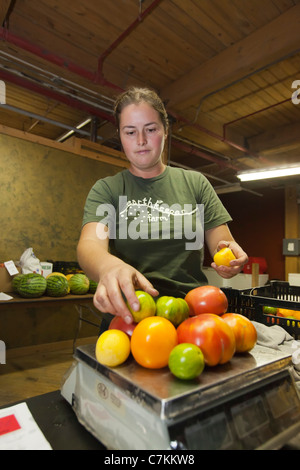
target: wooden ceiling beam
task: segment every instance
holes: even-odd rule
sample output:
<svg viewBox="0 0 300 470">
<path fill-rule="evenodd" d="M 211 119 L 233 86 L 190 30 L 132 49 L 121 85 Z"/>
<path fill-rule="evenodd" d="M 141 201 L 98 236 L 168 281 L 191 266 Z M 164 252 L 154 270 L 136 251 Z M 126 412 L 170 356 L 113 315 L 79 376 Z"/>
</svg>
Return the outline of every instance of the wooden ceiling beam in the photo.
<svg viewBox="0 0 300 470">
<path fill-rule="evenodd" d="M 235 44 L 229 47 L 211 59 L 187 73 L 182 77 L 161 90 L 160 94 L 171 110 L 179 104 L 190 104 L 195 97 L 199 98 L 208 94 L 220 88 L 230 84 L 279 59 L 299 49 L 300 39 L 300 4 L 299 3 L 269 23 Z"/>
<path fill-rule="evenodd" d="M 271 152 L 275 149 L 279 150 L 279 149 L 283 150 L 288 148 L 295 147 L 295 146 L 299 148 L 300 142 L 300 124 L 299 122 L 291 124 L 278 128 L 272 129 L 252 138 L 246 140 L 248 144 L 250 150 L 254 152 L 265 153 L 265 154 Z"/>
</svg>

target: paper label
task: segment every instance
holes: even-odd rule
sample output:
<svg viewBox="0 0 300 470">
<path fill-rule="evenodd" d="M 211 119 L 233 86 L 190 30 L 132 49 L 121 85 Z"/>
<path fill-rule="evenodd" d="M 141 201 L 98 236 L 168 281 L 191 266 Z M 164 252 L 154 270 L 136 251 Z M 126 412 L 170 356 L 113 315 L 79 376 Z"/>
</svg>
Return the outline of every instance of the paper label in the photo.
<svg viewBox="0 0 300 470">
<path fill-rule="evenodd" d="M 19 274 L 19 272 L 15 265 L 15 263 L 12 260 L 4 262 L 4 264 L 8 272 L 11 276 L 18 274 Z"/>
</svg>

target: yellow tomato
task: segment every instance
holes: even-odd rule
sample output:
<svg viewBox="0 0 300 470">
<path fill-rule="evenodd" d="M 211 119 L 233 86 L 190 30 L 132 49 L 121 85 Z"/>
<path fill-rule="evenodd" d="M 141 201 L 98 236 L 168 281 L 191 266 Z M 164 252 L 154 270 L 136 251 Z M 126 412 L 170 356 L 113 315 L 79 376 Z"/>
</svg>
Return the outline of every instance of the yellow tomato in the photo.
<svg viewBox="0 0 300 470">
<path fill-rule="evenodd" d="M 97 361 L 102 364 L 110 367 L 114 367 L 119 365 L 126 361 L 130 353 L 130 340 L 127 334 L 120 330 L 115 329 L 111 329 L 102 333 L 99 337 L 96 343 L 95 353 Z"/>
<path fill-rule="evenodd" d="M 216 254 L 215 254 L 213 259 L 217 266 L 221 266 L 221 265 L 230 267 L 230 262 L 231 260 L 235 260 L 236 258 L 231 249 L 227 247 L 220 249 Z"/>
</svg>

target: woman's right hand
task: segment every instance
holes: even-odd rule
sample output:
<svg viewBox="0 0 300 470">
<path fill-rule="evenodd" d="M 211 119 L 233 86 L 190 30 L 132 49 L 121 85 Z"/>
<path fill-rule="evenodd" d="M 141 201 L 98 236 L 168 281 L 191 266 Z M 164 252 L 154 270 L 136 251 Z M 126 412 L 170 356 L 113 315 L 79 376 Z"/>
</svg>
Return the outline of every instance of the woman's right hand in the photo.
<svg viewBox="0 0 300 470">
<path fill-rule="evenodd" d="M 126 304 L 126 298 L 131 308 L 135 311 L 138 311 L 140 307 L 139 301 L 134 291 L 139 289 L 147 292 L 155 298 L 159 293 L 152 285 L 141 273 L 131 266 L 118 259 L 118 262 L 114 262 L 113 266 L 108 267 L 107 269 L 101 272 L 101 276 L 94 298 L 94 304 L 97 309 L 103 312 L 121 316 L 127 324 L 133 323 L 133 319 L 131 313 Z"/>
</svg>

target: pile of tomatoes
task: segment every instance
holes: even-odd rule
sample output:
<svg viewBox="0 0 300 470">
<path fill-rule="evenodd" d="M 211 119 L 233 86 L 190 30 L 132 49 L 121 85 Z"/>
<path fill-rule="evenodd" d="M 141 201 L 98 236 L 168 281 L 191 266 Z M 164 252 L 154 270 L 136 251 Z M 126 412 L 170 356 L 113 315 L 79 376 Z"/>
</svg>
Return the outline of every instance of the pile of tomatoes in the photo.
<svg viewBox="0 0 300 470">
<path fill-rule="evenodd" d="M 178 366 L 183 367 L 185 358 L 183 356 L 184 347 L 178 348 L 177 357 L 174 349 L 179 345 L 193 345 L 193 351 L 189 348 L 189 358 L 194 358 L 199 362 L 202 356 L 205 365 L 210 367 L 229 362 L 235 353 L 244 353 L 249 351 L 255 346 L 257 339 L 257 332 L 251 321 L 242 315 L 234 313 L 226 313 L 228 308 L 228 301 L 224 291 L 214 286 L 201 286 L 188 292 L 185 299 L 189 309 L 189 316 L 176 326 L 166 318 L 156 315 L 149 316 L 136 323 L 128 325 L 119 316 L 113 319 L 110 326 L 111 330 L 122 330 L 130 339 L 130 351 L 138 364 L 149 369 L 156 369 L 168 366 L 171 352 L 173 351 L 172 358 L 174 364 L 174 355 Z M 200 349 L 201 353 L 195 354 L 196 349 Z M 189 359 L 190 365 L 193 359 Z M 187 370 L 189 365 L 187 360 Z"/>
</svg>

